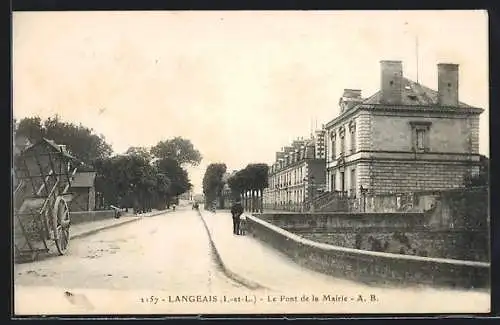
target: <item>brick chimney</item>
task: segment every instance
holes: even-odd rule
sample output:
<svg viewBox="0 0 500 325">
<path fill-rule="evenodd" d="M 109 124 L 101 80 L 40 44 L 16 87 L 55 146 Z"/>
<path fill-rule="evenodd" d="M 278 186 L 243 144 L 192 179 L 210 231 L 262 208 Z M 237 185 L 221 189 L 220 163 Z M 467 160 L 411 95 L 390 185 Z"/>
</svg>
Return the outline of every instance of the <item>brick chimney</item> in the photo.
<svg viewBox="0 0 500 325">
<path fill-rule="evenodd" d="M 344 89 L 343 95 L 339 101 L 339 105 L 341 105 L 342 112 L 343 111 L 349 109 L 353 107 L 362 101 L 361 92 L 361 90 L 357 89 Z"/>
<path fill-rule="evenodd" d="M 380 61 L 381 67 L 381 95 L 380 102 L 384 104 L 390 104 L 392 105 L 401 103 L 402 95 L 402 86 L 403 72 L 402 61 L 392 61 L 384 60 Z"/>
<path fill-rule="evenodd" d="M 459 80 L 459 68 L 458 64 L 440 63 L 438 66 L 438 104 L 444 106 L 458 106 L 459 100 L 458 92 Z"/>
<path fill-rule="evenodd" d="M 355 99 L 357 98 L 361 98 L 361 90 L 357 89 L 344 89 L 343 97 L 346 98 L 351 98 Z"/>
</svg>

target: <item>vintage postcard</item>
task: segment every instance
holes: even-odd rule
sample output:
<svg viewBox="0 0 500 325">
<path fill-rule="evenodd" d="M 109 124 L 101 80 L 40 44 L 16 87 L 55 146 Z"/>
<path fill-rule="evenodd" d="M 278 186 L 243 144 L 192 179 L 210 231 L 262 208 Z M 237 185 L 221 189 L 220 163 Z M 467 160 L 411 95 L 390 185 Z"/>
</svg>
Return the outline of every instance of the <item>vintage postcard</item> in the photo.
<svg viewBox="0 0 500 325">
<path fill-rule="evenodd" d="M 488 21 L 487 11 L 64 11 L 58 12 L 13 12 L 13 213 L 14 299 L 15 315 L 226 314 L 345 314 L 486 313 L 490 311 Z"/>
</svg>

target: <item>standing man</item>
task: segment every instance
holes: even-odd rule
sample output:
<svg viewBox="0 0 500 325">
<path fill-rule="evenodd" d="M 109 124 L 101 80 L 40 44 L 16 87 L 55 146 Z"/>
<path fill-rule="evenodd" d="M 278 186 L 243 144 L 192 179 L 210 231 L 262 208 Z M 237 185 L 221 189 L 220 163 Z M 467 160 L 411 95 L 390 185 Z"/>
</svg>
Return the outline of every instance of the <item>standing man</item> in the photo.
<svg viewBox="0 0 500 325">
<path fill-rule="evenodd" d="M 243 213 L 243 207 L 241 204 L 240 200 L 238 198 L 231 208 L 232 219 L 233 223 L 233 234 L 238 235 L 239 235 L 240 219 L 240 218 Z"/>
</svg>

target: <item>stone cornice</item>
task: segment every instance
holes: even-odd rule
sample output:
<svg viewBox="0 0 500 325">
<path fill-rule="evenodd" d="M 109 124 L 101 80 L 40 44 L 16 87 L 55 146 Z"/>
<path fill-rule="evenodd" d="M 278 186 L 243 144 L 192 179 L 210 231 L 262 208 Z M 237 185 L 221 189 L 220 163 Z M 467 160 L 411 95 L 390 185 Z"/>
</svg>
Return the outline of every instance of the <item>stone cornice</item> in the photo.
<svg viewBox="0 0 500 325">
<path fill-rule="evenodd" d="M 426 106 L 414 105 L 407 105 L 367 104 L 361 104 L 358 108 L 365 109 L 376 109 L 377 111 L 388 112 L 416 112 L 437 113 L 460 114 L 481 114 L 485 109 L 474 107 L 454 107 L 446 106 L 430 105 Z"/>
<path fill-rule="evenodd" d="M 384 161 L 389 160 L 421 162 L 454 162 L 458 163 L 471 162 L 477 163 L 479 160 L 480 154 L 454 153 L 432 152 L 417 153 L 410 151 L 359 151 L 345 157 L 345 165 L 348 165 L 358 161 L 368 161 L 375 160 Z M 338 160 L 330 160 L 326 162 L 328 168 L 336 167 L 339 166 Z"/>
<path fill-rule="evenodd" d="M 401 105 L 373 104 L 360 104 L 344 112 L 326 124 L 325 129 L 331 128 L 341 123 L 360 111 L 375 111 L 379 113 L 401 113 L 403 112 L 416 114 L 418 113 L 456 115 L 471 115 L 469 114 L 480 115 L 485 109 L 474 107 L 458 107 L 436 106 Z M 432 115 L 428 116 L 432 118 Z"/>
</svg>

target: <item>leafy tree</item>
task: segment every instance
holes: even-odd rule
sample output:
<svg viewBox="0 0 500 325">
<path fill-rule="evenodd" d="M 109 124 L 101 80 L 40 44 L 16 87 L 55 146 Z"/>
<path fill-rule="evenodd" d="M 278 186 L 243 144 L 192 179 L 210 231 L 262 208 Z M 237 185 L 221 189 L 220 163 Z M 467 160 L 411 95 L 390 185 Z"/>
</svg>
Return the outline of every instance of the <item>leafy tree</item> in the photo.
<svg viewBox="0 0 500 325">
<path fill-rule="evenodd" d="M 269 168 L 267 164 L 258 163 L 260 164 L 250 164 L 246 167 L 250 180 L 249 189 L 258 190 L 262 190 L 268 187 L 268 172 Z"/>
<path fill-rule="evenodd" d="M 238 198 L 244 193 L 251 190 L 252 210 L 254 210 L 257 205 L 255 195 L 255 191 L 259 191 L 262 193 L 265 188 L 268 187 L 268 165 L 260 163 L 258 164 L 250 164 L 245 167 L 245 169 L 239 171 L 228 180 L 228 183 L 231 189 L 232 194 L 234 198 Z"/>
<path fill-rule="evenodd" d="M 69 152 L 87 164 L 91 164 L 97 159 L 105 158 L 110 156 L 112 152 L 112 148 L 105 140 L 103 136 L 94 134 L 92 130 L 82 125 L 77 125 L 61 121 L 57 115 L 55 117 L 51 117 L 44 121 L 39 117 L 23 118 L 19 123 L 17 130 L 18 134 L 26 136 L 31 142 L 35 142 L 39 140 L 43 137 L 50 139 L 58 143 L 66 145 Z"/>
<path fill-rule="evenodd" d="M 129 147 L 125 153 L 127 155 L 138 155 L 151 162 L 153 160 L 153 156 L 148 148 L 144 147 Z"/>
<path fill-rule="evenodd" d="M 115 204 L 128 207 L 133 206 L 137 209 L 142 210 L 149 210 L 155 207 L 162 208 L 170 197 L 171 185 L 170 179 L 163 173 L 158 170 L 157 166 L 152 165 L 149 161 L 140 155 L 129 154 L 127 155 L 119 155 L 109 158 L 97 160 L 95 166 L 97 171 L 96 184 L 96 189 L 104 194 L 104 198 L 107 204 Z"/>
<path fill-rule="evenodd" d="M 43 136 L 43 132 L 42 121 L 40 117 L 28 117 L 20 120 L 17 125 L 17 129 L 16 133 L 24 136 L 28 138 L 32 142 L 40 140 Z"/>
<path fill-rule="evenodd" d="M 160 172 L 157 174 L 156 181 L 156 189 L 157 199 L 159 203 L 166 203 L 170 198 L 170 187 L 172 183 L 170 179 L 164 174 Z M 158 204 L 160 208 L 164 208 L 164 204 Z"/>
<path fill-rule="evenodd" d="M 181 166 L 187 164 L 195 166 L 199 164 L 202 159 L 201 153 L 196 149 L 194 147 L 190 140 L 179 137 L 174 138 L 169 140 L 161 141 L 150 150 L 153 156 L 159 159 L 163 159 L 168 158 L 177 161 Z"/>
<path fill-rule="evenodd" d="M 227 168 L 224 163 L 215 163 L 208 166 L 204 175 L 203 182 L 203 192 L 205 196 L 205 200 L 207 206 L 216 199 L 221 197 L 222 192 L 224 184 L 223 177 L 226 172 Z"/>
<path fill-rule="evenodd" d="M 228 179 L 228 184 L 231 190 L 231 194 L 234 200 L 235 199 L 240 199 L 247 187 L 247 181 L 244 174 L 244 170 L 240 171 L 239 171 Z"/>
<path fill-rule="evenodd" d="M 192 184 L 190 183 L 187 171 L 180 166 L 178 162 L 172 159 L 168 158 L 164 158 L 156 161 L 155 164 L 160 172 L 167 176 L 171 182 L 169 192 L 170 196 L 177 196 L 182 194 L 186 192 L 192 188 Z"/>
</svg>

